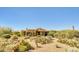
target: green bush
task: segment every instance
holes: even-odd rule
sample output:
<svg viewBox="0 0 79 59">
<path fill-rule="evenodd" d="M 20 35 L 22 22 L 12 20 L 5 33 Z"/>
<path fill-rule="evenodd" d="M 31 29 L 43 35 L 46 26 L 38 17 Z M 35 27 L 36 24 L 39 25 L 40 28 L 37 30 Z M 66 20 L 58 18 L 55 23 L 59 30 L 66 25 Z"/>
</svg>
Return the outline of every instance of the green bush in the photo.
<svg viewBox="0 0 79 59">
<path fill-rule="evenodd" d="M 6 41 L 6 39 L 1 38 L 0 41 L 0 52 L 21 52 L 28 51 L 32 49 L 35 49 L 24 39 L 18 39 L 18 37 L 16 36 L 12 36 L 11 38 Z"/>
<path fill-rule="evenodd" d="M 0 51 L 13 52 L 23 52 L 28 51 L 32 49 L 34 49 L 29 43 L 23 40 L 18 42 L 15 44 L 11 44 L 13 43 L 9 44 L 5 45 L 6 46 L 1 46 L 2 48 Z"/>
<path fill-rule="evenodd" d="M 27 51 L 33 49 L 34 49 L 29 43 L 24 41 L 25 40 L 22 40 L 19 46 L 18 51 L 18 52 L 22 52 Z"/>
<path fill-rule="evenodd" d="M 18 51 L 21 52 L 27 51 L 27 46 L 19 45 Z"/>
<path fill-rule="evenodd" d="M 74 38 L 79 38 L 79 31 L 75 30 L 63 30 L 59 31 L 49 31 L 48 35 L 52 36 L 56 38 L 62 39 L 63 38 L 73 39 Z"/>
<path fill-rule="evenodd" d="M 19 31 L 15 31 L 14 33 L 13 31 L 13 34 L 20 37 L 21 35 Z"/>
<path fill-rule="evenodd" d="M 79 31 L 75 30 L 63 30 L 63 32 L 64 32 L 66 37 L 69 39 L 73 39 L 74 37 L 79 38 Z"/>
<path fill-rule="evenodd" d="M 7 27 L 0 27 L 0 36 L 3 36 L 5 34 L 12 34 L 12 29 Z"/>
<path fill-rule="evenodd" d="M 11 37 L 11 35 L 9 34 L 4 34 L 2 37 L 6 39 L 12 38 Z"/>
<path fill-rule="evenodd" d="M 21 36 L 25 36 L 26 31 L 22 30 L 20 33 L 21 33 Z"/>
<path fill-rule="evenodd" d="M 56 37 L 53 35 L 58 31 L 53 30 L 48 32 L 48 36 Z"/>
</svg>

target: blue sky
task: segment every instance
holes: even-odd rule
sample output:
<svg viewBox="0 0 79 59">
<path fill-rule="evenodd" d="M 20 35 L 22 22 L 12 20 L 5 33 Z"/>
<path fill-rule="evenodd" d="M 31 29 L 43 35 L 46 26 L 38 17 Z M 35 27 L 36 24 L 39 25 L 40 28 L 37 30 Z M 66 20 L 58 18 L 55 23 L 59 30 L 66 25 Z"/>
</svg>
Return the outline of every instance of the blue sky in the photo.
<svg viewBox="0 0 79 59">
<path fill-rule="evenodd" d="M 42 7 L 37 8 L 33 7 L 27 8 L 28 7 L 24 8 L 23 7 L 21 8 L 17 8 L 19 7 L 13 8 L 8 7 L 4 8 L 0 8 L 0 26 L 10 27 L 16 29 L 17 30 L 29 28 L 40 28 L 38 27 L 49 29 L 54 29 L 58 30 L 65 29 L 71 29 L 73 25 L 74 25 L 76 29 L 79 29 L 79 8 L 60 8 L 62 7 L 56 8 L 52 7 L 48 8 L 43 8 L 45 7 L 40 8 Z"/>
</svg>

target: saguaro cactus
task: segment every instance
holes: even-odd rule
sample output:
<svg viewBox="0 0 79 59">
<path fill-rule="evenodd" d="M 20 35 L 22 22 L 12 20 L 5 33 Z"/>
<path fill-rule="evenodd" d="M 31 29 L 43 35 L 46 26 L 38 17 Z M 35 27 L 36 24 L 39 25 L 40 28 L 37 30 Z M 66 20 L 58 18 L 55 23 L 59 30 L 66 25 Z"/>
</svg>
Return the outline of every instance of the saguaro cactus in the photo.
<svg viewBox="0 0 79 59">
<path fill-rule="evenodd" d="M 75 28 L 76 27 L 72 26 L 72 29 L 75 30 Z"/>
</svg>

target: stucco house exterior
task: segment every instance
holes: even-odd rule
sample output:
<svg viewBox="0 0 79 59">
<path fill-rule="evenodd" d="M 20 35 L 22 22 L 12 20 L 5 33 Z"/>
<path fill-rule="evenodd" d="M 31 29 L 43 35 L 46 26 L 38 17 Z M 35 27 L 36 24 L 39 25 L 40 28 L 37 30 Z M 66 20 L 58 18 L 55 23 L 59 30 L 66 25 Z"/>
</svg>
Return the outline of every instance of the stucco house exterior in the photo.
<svg viewBox="0 0 79 59">
<path fill-rule="evenodd" d="M 36 36 L 40 35 L 43 36 L 47 36 L 48 32 L 47 30 L 40 28 L 36 28 L 38 29 L 28 29 L 24 30 L 24 35 L 27 36 Z"/>
</svg>

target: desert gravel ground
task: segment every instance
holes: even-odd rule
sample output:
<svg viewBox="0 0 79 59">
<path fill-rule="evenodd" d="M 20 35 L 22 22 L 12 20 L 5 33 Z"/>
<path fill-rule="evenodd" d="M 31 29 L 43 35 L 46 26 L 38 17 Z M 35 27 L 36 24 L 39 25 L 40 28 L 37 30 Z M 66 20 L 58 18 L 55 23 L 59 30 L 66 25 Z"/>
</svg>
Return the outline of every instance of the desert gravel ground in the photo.
<svg viewBox="0 0 79 59">
<path fill-rule="evenodd" d="M 68 46 L 68 45 L 57 42 L 57 40 L 53 40 L 55 41 L 53 43 L 41 45 L 41 47 L 40 48 L 36 48 L 33 50 L 30 51 L 32 52 L 79 52 L 79 49 L 77 48 Z M 33 44 L 33 43 L 32 42 L 32 44 Z"/>
</svg>

